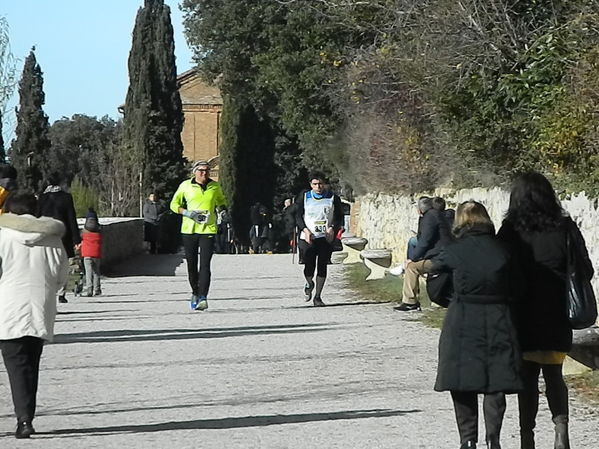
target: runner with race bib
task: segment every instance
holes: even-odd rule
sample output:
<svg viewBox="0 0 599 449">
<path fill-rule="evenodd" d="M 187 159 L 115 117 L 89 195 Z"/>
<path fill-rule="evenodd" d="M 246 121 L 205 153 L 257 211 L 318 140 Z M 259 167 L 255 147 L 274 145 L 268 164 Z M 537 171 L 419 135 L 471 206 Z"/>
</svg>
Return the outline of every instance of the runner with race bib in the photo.
<svg viewBox="0 0 599 449">
<path fill-rule="evenodd" d="M 187 261 L 189 282 L 192 290 L 191 303 L 191 310 L 206 310 L 208 306 L 207 296 L 209 290 L 211 275 L 210 265 L 215 245 L 215 236 L 217 232 L 216 210 L 225 208 L 226 201 L 220 185 L 210 178 L 210 168 L 207 161 L 197 161 L 192 168 L 193 177 L 182 182 L 173 197 L 169 208 L 174 212 L 183 215 L 181 233 Z M 198 269 L 198 248 L 200 250 L 199 265 Z"/>
<path fill-rule="evenodd" d="M 326 179 L 322 173 L 315 173 L 310 176 L 311 190 L 304 191 L 299 196 L 296 202 L 296 219 L 298 227 L 301 231 L 298 247 L 300 251 L 300 259 L 304 264 L 304 274 L 306 281 L 304 289 L 305 301 L 313 300 L 313 305 L 319 307 L 325 305 L 321 297 L 327 274 L 327 268 L 333 249 L 332 243 L 338 230 L 343 226 L 343 212 L 340 198 L 326 188 Z M 316 280 L 314 282 L 314 274 L 317 270 Z"/>
</svg>

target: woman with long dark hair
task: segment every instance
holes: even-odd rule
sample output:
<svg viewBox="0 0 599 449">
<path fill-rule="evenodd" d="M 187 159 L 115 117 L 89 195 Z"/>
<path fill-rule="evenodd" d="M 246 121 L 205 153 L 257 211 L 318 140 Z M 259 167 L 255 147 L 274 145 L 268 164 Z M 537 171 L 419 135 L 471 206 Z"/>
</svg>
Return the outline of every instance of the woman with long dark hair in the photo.
<svg viewBox="0 0 599 449">
<path fill-rule="evenodd" d="M 484 394 L 483 408 L 486 431 L 486 448 L 500 449 L 500 433 L 506 406 L 505 393 L 517 393 L 523 388 L 519 373 L 521 359 L 515 327 L 512 320 L 511 305 L 515 298 L 512 281 L 518 274 L 510 253 L 504 245 L 496 239 L 494 226 L 484 206 L 476 201 L 467 201 L 458 206 L 454 230 L 455 242 L 447 245 L 438 256 L 432 259 L 432 271 L 447 271 L 453 274 L 454 294 L 448 308 L 439 342 L 439 359 L 435 391 L 451 391 L 460 438 L 461 449 L 475 448 L 478 438 L 478 394 Z"/>
<path fill-rule="evenodd" d="M 530 172 L 522 174 L 516 178 L 511 191 L 509 207 L 498 237 L 508 243 L 517 257 L 522 271 L 521 301 L 516 313 L 519 340 L 523 353 L 522 375 L 525 389 L 519 396 L 521 449 L 535 449 L 534 430 L 539 401 L 538 378 L 542 371 L 546 386 L 546 394 L 555 427 L 555 449 L 569 449 L 568 424 L 569 417 L 568 404 L 568 390 L 562 375 L 563 362 L 572 345 L 572 330 L 566 313 L 566 289 L 565 276 L 567 264 L 566 236 L 569 231 L 573 242 L 585 256 L 586 274 L 591 279 L 593 270 L 583 238 L 577 226 L 565 213 L 549 181 L 540 173 Z"/>
</svg>

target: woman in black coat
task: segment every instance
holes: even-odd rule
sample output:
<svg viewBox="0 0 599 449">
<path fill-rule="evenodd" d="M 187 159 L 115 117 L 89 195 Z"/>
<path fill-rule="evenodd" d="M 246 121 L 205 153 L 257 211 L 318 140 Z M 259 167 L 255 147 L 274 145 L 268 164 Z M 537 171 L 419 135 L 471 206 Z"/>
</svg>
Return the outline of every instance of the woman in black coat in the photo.
<svg viewBox="0 0 599 449">
<path fill-rule="evenodd" d="M 572 244 L 577 246 L 580 254 L 584 254 L 585 274 L 589 280 L 593 274 L 593 268 L 589 258 L 584 240 L 575 223 L 566 216 L 550 183 L 542 174 L 532 172 L 523 174 L 516 179 L 511 192 L 509 208 L 498 237 L 510 245 L 512 252 L 517 256 L 525 282 L 522 287 L 522 303 L 517 309 L 517 321 L 519 338 L 523 353 L 523 367 L 522 372 L 525 389 L 519 396 L 521 449 L 534 449 L 534 429 L 539 400 L 538 377 L 542 370 L 546 386 L 546 394 L 555 426 L 555 449 L 569 449 L 568 432 L 568 391 L 562 375 L 562 364 L 572 345 L 572 332 L 566 312 L 566 289 L 565 278 L 567 258 L 566 243 L 566 232 L 572 236 Z"/>
<path fill-rule="evenodd" d="M 439 343 L 439 360 L 435 391 L 451 391 L 461 442 L 461 449 L 475 448 L 478 437 L 478 393 L 484 394 L 484 409 L 487 448 L 500 449 L 500 431 L 506 406 L 505 393 L 514 393 L 523 389 L 519 373 L 521 359 L 516 333 L 511 314 L 511 304 L 514 300 L 513 281 L 516 271 L 509 252 L 495 237 L 494 227 L 484 206 L 476 201 L 468 201 L 458 206 L 454 230 L 455 242 L 448 245 L 433 261 L 433 271 L 451 271 L 453 275 L 454 294 L 447 311 Z"/>
</svg>

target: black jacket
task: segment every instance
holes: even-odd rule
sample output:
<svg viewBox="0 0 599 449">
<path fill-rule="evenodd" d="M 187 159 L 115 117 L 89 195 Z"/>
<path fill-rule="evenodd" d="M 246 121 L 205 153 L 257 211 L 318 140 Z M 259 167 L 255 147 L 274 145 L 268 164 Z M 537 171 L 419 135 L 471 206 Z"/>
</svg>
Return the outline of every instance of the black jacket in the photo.
<svg viewBox="0 0 599 449">
<path fill-rule="evenodd" d="M 296 211 L 296 207 L 295 203 L 294 203 L 287 207 L 283 211 L 283 217 L 285 233 L 288 235 L 292 234 L 296 225 L 296 216 L 295 218 Z"/>
<path fill-rule="evenodd" d="M 430 259 L 439 254 L 442 248 L 452 240 L 450 226 L 443 212 L 434 209 L 430 209 L 423 214 L 418 223 L 417 240 L 417 244 L 413 253 L 413 261 L 417 261 L 425 259 Z"/>
<path fill-rule="evenodd" d="M 520 342 L 523 351 L 550 350 L 554 351 L 567 352 L 572 348 L 572 332 L 566 313 L 566 290 L 565 277 L 567 260 L 566 255 L 566 231 L 569 227 L 574 238 L 573 244 L 577 246 L 581 254 L 586 255 L 587 277 L 592 278 L 593 270 L 583 237 L 574 222 L 569 218 L 564 218 L 561 228 L 551 231 L 543 231 L 527 232 L 515 230 L 510 222 L 505 221 L 498 234 L 499 238 L 508 244 L 511 250 L 518 259 L 522 272 L 521 303 L 516 310 L 516 315 Z"/>
<path fill-rule="evenodd" d="M 514 299 L 512 281 L 517 273 L 510 254 L 504 245 L 495 238 L 492 226 L 484 227 L 479 226 L 460 233 L 455 242 L 449 244 L 433 261 L 433 269 L 437 271 L 451 271 L 453 275 L 454 296 L 448 308 L 439 342 L 439 359 L 435 390 L 465 391 L 483 393 L 505 392 L 510 393 L 519 391 L 522 387 L 519 371 L 521 355 L 511 314 L 511 304 Z"/>
<path fill-rule="evenodd" d="M 62 239 L 68 257 L 74 257 L 74 245 L 79 244 L 81 241 L 79 229 L 76 218 L 73 201 L 71 194 L 63 191 L 43 193 L 39 199 L 37 217 L 45 216 L 57 219 L 64 223 L 66 230 L 65 234 Z"/>
</svg>

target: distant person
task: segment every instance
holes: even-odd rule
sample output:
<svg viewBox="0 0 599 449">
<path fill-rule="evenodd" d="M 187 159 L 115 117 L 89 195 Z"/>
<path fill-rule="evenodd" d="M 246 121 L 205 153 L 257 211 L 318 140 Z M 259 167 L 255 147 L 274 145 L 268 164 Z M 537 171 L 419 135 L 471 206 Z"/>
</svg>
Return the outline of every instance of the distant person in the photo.
<svg viewBox="0 0 599 449">
<path fill-rule="evenodd" d="M 217 228 L 216 253 L 223 254 L 231 254 L 234 250 L 234 236 L 231 216 L 227 210 L 225 209 L 219 211 L 217 217 Z"/>
<path fill-rule="evenodd" d="M 521 356 L 511 313 L 511 306 L 517 299 L 517 268 L 506 246 L 496 239 L 494 227 L 484 206 L 476 201 L 466 201 L 458 207 L 454 232 L 457 239 L 443 248 L 439 254 L 431 260 L 431 271 L 446 271 L 453 274 L 454 284 L 454 294 L 447 311 L 439 341 L 439 357 L 435 391 L 451 391 L 460 437 L 461 449 L 475 448 L 478 440 L 478 394 L 484 394 L 483 408 L 486 430 L 486 447 L 490 449 L 500 449 L 500 432 L 506 407 L 505 393 L 521 392 L 522 384 L 519 374 Z"/>
<path fill-rule="evenodd" d="M 292 253 L 295 249 L 297 244 L 296 240 L 297 238 L 296 209 L 297 209 L 291 199 L 285 199 L 284 203 L 284 207 L 282 213 L 283 217 L 284 231 L 287 243 L 289 246 Z"/>
<path fill-rule="evenodd" d="M 251 227 L 249 232 L 249 236 L 251 244 L 251 253 L 259 254 L 268 251 L 272 251 L 270 241 L 272 225 L 267 207 L 259 202 L 256 202 L 250 209 L 250 213 Z"/>
<path fill-rule="evenodd" d="M 88 219 L 88 218 L 92 218 L 96 220 L 98 220 L 98 216 L 97 213 L 94 208 L 90 206 L 91 207 L 88 207 L 85 218 Z"/>
<path fill-rule="evenodd" d="M 15 438 L 29 438 L 35 431 L 32 424 L 35 417 L 40 360 L 44 342 L 53 340 L 56 311 L 56 291 L 63 287 L 67 279 L 68 263 L 65 249 L 61 240 L 65 228 L 62 222 L 48 217 L 35 218 L 37 200 L 33 194 L 23 193 L 14 193 L 7 199 L 5 213 L 0 217 L 0 348 L 8 376 L 17 422 Z"/>
<path fill-rule="evenodd" d="M 47 185 L 39 200 L 38 205 L 37 216 L 51 217 L 60 220 L 65 226 L 66 230 L 62 240 L 68 257 L 71 258 L 75 256 L 75 247 L 81 243 L 81 239 L 74 206 L 73 198 L 71 194 L 65 191 L 61 185 L 63 179 L 60 173 L 55 172 L 50 174 L 47 180 Z M 66 284 L 57 291 L 59 303 L 67 303 L 66 294 Z"/>
<path fill-rule="evenodd" d="M 455 210 L 450 208 L 446 208 L 446 201 L 441 197 L 432 197 L 432 204 L 433 208 L 443 214 L 447 222 L 449 229 L 452 229 L 454 225 L 455 215 Z"/>
<path fill-rule="evenodd" d="M 313 299 L 313 305 L 317 307 L 325 306 L 321 296 L 327 275 L 327 268 L 333 249 L 333 242 L 338 230 L 342 228 L 344 221 L 343 211 L 340 198 L 329 190 L 325 190 L 326 180 L 324 174 L 316 172 L 311 174 L 309 180 L 311 189 L 301 192 L 296 201 L 296 223 L 300 231 L 299 248 L 304 266 L 304 274 L 305 280 L 304 295 L 307 302 Z M 315 271 L 317 276 L 314 281 Z"/>
<path fill-rule="evenodd" d="M 12 166 L 4 163 L 0 163 L 0 214 L 4 213 L 3 212 L 3 206 L 6 200 L 11 192 L 17 190 L 17 173 L 16 169 Z"/>
<path fill-rule="evenodd" d="M 142 209 L 144 224 L 144 241 L 148 242 L 150 254 L 157 254 L 157 244 L 159 239 L 160 221 L 166 210 L 165 206 L 159 201 L 156 193 L 150 193 L 148 197 L 145 201 Z"/>
<path fill-rule="evenodd" d="M 85 275 L 85 283 L 86 291 L 84 295 L 88 297 L 101 295 L 100 263 L 102 255 L 102 241 L 101 228 L 96 217 L 91 216 L 86 219 L 82 234 L 81 255 L 84 259 Z"/>
<path fill-rule="evenodd" d="M 419 294 L 420 290 L 419 277 L 428 272 L 432 264 L 430 259 L 439 254 L 441 250 L 451 239 L 451 231 L 443 213 L 433 208 L 432 198 L 424 196 L 418 199 L 417 208 L 419 215 L 417 238 L 415 246 L 409 250 L 410 257 L 404 263 L 405 271 L 402 294 L 402 301 L 400 305 L 394 307 L 395 310 L 403 312 L 407 311 L 420 310 Z"/>
<path fill-rule="evenodd" d="M 541 371 L 545 382 L 545 391 L 555 428 L 555 449 L 569 449 L 569 423 L 568 389 L 563 377 L 562 368 L 566 355 L 572 348 L 572 331 L 567 314 L 566 299 L 566 282 L 567 256 L 566 235 L 570 236 L 572 245 L 583 257 L 580 262 L 584 269 L 579 275 L 591 279 L 594 272 L 583 236 L 575 223 L 566 215 L 549 181 L 540 173 L 530 172 L 517 176 L 512 187 L 508 210 L 498 235 L 500 239 L 508 243 L 518 259 L 524 280 L 522 288 L 522 305 L 516 309 L 519 339 L 523 352 L 522 374 L 524 381 L 524 390 L 519 396 L 521 449 L 535 448 L 534 433 L 539 402 L 538 379 Z"/>
<path fill-rule="evenodd" d="M 220 184 L 210 178 L 210 167 L 207 161 L 196 161 L 192 167 L 193 177 L 182 182 L 175 193 L 170 204 L 170 208 L 173 212 L 183 215 L 181 230 L 187 263 L 189 283 L 192 291 L 190 305 L 192 310 L 206 310 L 208 306 L 207 296 L 209 291 L 211 276 L 210 266 L 215 247 L 215 237 L 217 233 L 217 211 L 226 207 L 226 200 Z M 198 249 L 200 254 L 198 269 Z"/>
</svg>

